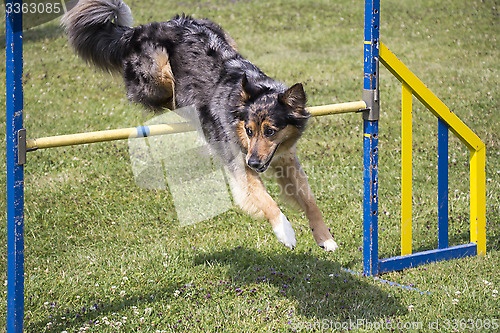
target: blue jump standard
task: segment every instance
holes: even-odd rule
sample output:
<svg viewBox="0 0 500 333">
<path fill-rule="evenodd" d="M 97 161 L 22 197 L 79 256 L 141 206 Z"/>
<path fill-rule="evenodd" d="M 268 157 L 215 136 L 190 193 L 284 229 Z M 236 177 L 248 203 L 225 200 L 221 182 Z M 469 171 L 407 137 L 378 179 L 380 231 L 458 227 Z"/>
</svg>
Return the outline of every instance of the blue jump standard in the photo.
<svg viewBox="0 0 500 333">
<path fill-rule="evenodd" d="M 23 127 L 23 96 L 22 75 L 23 71 L 22 18 L 22 12 L 6 11 L 6 106 L 7 172 L 7 269 L 8 280 L 7 291 L 7 331 L 14 333 L 23 333 L 24 293 L 24 215 L 23 211 L 24 199 L 24 166 L 18 164 L 18 133 Z M 20 0 L 9 0 L 4 3 L 8 5 L 21 4 Z"/>
</svg>

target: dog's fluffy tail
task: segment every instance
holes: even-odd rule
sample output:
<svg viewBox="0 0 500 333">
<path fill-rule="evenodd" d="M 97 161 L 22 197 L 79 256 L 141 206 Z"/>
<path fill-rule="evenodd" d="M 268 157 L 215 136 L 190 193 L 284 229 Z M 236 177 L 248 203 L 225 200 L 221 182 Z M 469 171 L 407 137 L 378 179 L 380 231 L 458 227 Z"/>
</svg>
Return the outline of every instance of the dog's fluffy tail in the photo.
<svg viewBox="0 0 500 333">
<path fill-rule="evenodd" d="M 81 58 L 106 71 L 122 71 L 122 59 L 127 51 L 128 37 L 130 34 L 125 33 L 131 29 L 133 22 L 132 14 L 129 7 L 121 0 L 80 0 L 77 5 L 64 15 L 61 22 L 65 26 L 69 41 L 72 46 Z"/>
</svg>

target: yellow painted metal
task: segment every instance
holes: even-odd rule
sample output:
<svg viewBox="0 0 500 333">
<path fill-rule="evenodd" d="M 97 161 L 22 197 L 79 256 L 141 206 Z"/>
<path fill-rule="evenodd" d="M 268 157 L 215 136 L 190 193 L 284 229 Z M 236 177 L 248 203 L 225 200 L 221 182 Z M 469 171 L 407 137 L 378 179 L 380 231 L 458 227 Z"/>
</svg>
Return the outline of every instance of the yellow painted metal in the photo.
<svg viewBox="0 0 500 333">
<path fill-rule="evenodd" d="M 327 115 L 347 113 L 357 112 L 361 110 L 366 109 L 366 103 L 363 101 L 356 101 L 354 102 L 350 102 L 344 103 L 334 104 L 319 106 L 308 107 L 307 110 L 313 117 Z"/>
<path fill-rule="evenodd" d="M 112 130 L 73 134 L 32 139 L 27 139 L 27 149 L 41 149 L 101 142 L 119 140 L 137 137 L 137 128 L 125 128 Z M 310 107 L 306 110 L 311 113 L 311 116 L 319 116 L 335 114 L 339 114 L 353 112 L 357 112 L 366 108 L 366 103 L 363 101 L 351 102 Z M 165 124 L 148 126 L 149 132 L 148 136 L 171 134 L 192 131 L 196 129 L 188 123 L 178 123 L 169 125 Z"/>
<path fill-rule="evenodd" d="M 407 255 L 412 253 L 412 90 L 405 82 L 402 85 L 402 167 L 401 190 L 401 255 Z"/>
<path fill-rule="evenodd" d="M 137 128 L 125 128 L 123 129 L 119 129 L 93 132 L 73 134 L 40 138 L 27 140 L 27 149 L 40 149 L 76 145 L 109 141 L 120 140 L 137 137 Z M 148 136 L 167 134 L 180 133 L 194 130 L 194 127 L 188 123 L 180 123 L 168 125 L 165 124 L 148 126 L 150 132 Z"/>
<path fill-rule="evenodd" d="M 441 100 L 426 87 L 424 83 L 414 75 L 383 43 L 380 43 L 379 50 L 380 60 L 389 71 L 399 80 L 406 83 L 412 90 L 415 97 L 431 111 L 435 116 L 443 119 L 449 126 L 451 131 L 465 144 L 471 149 L 475 150 L 479 150 L 483 148 L 484 144 L 477 135 L 473 132 L 453 113 L 449 109 Z"/>
<path fill-rule="evenodd" d="M 471 242 L 477 243 L 477 250 L 479 255 L 486 255 L 485 212 L 486 203 L 485 198 L 485 145 L 475 133 L 471 130 L 434 94 L 382 43 L 380 43 L 379 50 L 380 60 L 387 69 L 399 80 L 408 85 L 417 99 L 432 112 L 435 116 L 440 118 L 446 122 L 450 130 L 470 149 L 470 195 L 471 199 L 470 208 L 470 232 Z"/>
<path fill-rule="evenodd" d="M 479 150 L 470 152 L 470 193 L 471 197 L 470 212 L 470 232 L 471 242 L 477 243 L 477 249 L 478 255 L 484 256 L 486 253 L 486 222 L 485 215 L 486 211 L 485 190 L 485 148 Z"/>
</svg>

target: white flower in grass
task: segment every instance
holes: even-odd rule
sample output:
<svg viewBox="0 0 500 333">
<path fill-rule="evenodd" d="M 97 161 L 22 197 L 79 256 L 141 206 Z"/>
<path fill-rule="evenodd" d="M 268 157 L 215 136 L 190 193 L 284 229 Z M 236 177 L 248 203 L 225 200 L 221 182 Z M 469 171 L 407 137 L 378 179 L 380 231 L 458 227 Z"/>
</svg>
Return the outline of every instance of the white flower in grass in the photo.
<svg viewBox="0 0 500 333">
<path fill-rule="evenodd" d="M 458 299 L 452 299 L 452 303 L 453 305 L 457 305 L 459 301 Z"/>
<path fill-rule="evenodd" d="M 409 305 L 408 307 L 408 311 L 411 312 L 415 311 L 414 310 L 414 306 L 413 305 Z"/>
<path fill-rule="evenodd" d="M 145 315 L 149 316 L 151 314 L 152 310 L 152 308 L 146 308 L 144 312 L 145 312 Z"/>
<path fill-rule="evenodd" d="M 483 284 L 484 283 L 488 286 L 492 284 L 492 283 L 488 281 L 483 279 L 482 282 L 483 280 Z"/>
<path fill-rule="evenodd" d="M 122 292 L 121 290 L 119 295 L 122 297 L 123 297 L 127 294 L 126 293 L 123 289 Z"/>
<path fill-rule="evenodd" d="M 461 292 L 460 291 L 456 291 L 455 294 L 455 295 L 460 296 L 461 294 Z"/>
</svg>

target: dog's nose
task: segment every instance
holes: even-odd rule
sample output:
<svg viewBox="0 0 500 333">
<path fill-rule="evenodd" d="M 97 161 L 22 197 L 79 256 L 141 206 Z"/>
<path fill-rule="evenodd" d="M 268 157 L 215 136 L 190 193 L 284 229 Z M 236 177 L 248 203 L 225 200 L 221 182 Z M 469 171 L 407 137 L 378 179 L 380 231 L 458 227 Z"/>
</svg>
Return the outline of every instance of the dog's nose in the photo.
<svg viewBox="0 0 500 333">
<path fill-rule="evenodd" d="M 256 169 L 260 169 L 262 167 L 262 163 L 261 160 L 257 157 L 250 157 L 247 162 L 247 163 L 251 168 Z"/>
</svg>

